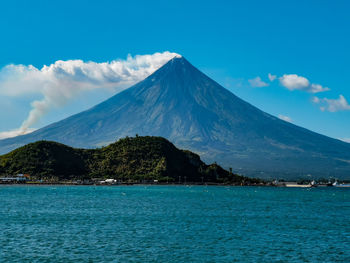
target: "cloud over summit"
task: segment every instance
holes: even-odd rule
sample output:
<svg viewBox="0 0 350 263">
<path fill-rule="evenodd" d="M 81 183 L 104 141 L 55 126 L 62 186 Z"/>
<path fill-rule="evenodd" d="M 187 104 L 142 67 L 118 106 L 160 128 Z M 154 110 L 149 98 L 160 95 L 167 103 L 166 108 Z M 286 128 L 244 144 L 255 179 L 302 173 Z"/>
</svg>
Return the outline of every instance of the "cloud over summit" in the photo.
<svg viewBox="0 0 350 263">
<path fill-rule="evenodd" d="M 97 63 L 92 61 L 86 62 L 79 60 L 70 60 L 64 61 L 60 60 L 50 65 L 46 65 L 39 69 L 31 65 L 10 65 L 6 66 L 0 70 L 0 95 L 4 96 L 13 97 L 32 95 L 39 95 L 43 98 L 31 102 L 32 108 L 27 117 L 18 131 L 18 135 L 26 133 L 30 127 L 36 123 L 39 119 L 53 108 L 58 108 L 62 106 L 82 92 L 97 89 L 108 89 L 112 91 L 117 92 L 122 90 L 137 82 L 142 80 L 151 74 L 171 59 L 180 54 L 172 53 L 167 51 L 162 53 L 155 53 L 151 55 L 144 55 L 128 56 L 126 60 L 114 60 L 110 62 Z M 12 131 L 11 136 L 15 133 Z"/>
</svg>

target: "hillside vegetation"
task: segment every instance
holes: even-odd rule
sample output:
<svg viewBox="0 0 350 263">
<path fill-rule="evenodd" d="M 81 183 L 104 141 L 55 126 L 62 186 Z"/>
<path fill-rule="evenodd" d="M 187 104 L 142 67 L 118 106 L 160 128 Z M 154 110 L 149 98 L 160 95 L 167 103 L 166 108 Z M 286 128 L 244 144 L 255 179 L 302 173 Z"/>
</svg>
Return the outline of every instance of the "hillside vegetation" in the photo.
<svg viewBox="0 0 350 263">
<path fill-rule="evenodd" d="M 161 137 L 141 137 L 137 136 L 131 138 L 127 137 L 105 147 L 97 149 L 76 149 L 59 143 L 48 141 L 40 141 L 26 145 L 0 157 L 0 174 L 5 175 L 14 175 L 20 173 L 30 174 L 32 178 L 41 179 L 71 180 L 76 179 L 107 178 L 136 182 L 147 180 L 154 180 L 174 182 L 214 182 L 237 183 L 252 181 L 251 179 L 239 176 L 225 170 L 216 164 L 207 165 L 201 161 L 199 156 L 189 151 L 177 149 L 172 143 Z"/>
</svg>

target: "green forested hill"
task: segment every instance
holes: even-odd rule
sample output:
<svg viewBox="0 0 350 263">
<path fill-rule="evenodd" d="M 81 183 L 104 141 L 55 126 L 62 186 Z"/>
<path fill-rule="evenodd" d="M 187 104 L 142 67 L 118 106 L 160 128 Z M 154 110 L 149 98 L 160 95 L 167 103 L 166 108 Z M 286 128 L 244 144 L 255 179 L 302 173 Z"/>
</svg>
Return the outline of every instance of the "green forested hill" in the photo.
<svg viewBox="0 0 350 263">
<path fill-rule="evenodd" d="M 0 174 L 5 175 L 13 175 L 19 173 L 26 173 L 38 179 L 42 179 L 57 178 L 58 180 L 104 178 L 110 178 L 135 181 L 149 180 L 170 181 L 205 182 L 217 182 L 238 183 L 244 180 L 249 181 L 248 179 L 231 173 L 223 169 L 216 164 L 207 165 L 201 161 L 198 155 L 188 151 L 178 149 L 171 143 L 165 139 L 160 137 L 141 137 L 137 136 L 132 138 L 128 138 L 121 139 L 109 146 L 97 149 L 75 149 L 59 143 L 47 141 L 40 141 L 26 145 L 0 157 Z"/>
<path fill-rule="evenodd" d="M 52 176 L 58 177 L 61 179 L 71 178 L 77 176 L 81 176 L 87 174 L 86 161 L 90 155 L 89 150 L 75 149 L 55 142 L 45 141 L 37 141 L 39 142 L 32 143 L 17 149 L 7 154 L 0 157 L 0 174 L 13 175 L 20 173 L 26 173 L 39 178 L 46 178 Z"/>
</svg>

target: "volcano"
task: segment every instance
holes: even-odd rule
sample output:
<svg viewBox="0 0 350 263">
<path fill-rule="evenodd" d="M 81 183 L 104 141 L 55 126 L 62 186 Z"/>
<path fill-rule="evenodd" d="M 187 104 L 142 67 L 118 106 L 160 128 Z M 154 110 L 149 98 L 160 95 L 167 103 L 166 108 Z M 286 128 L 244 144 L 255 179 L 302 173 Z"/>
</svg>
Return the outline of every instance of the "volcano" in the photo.
<svg viewBox="0 0 350 263">
<path fill-rule="evenodd" d="M 245 175 L 266 178 L 282 178 L 286 179 L 309 176 L 318 177 L 332 177 L 350 179 L 350 144 L 324 136 L 282 120 L 264 112 L 239 98 L 191 65 L 184 57 L 177 56 L 144 80 L 88 110 L 47 126 L 29 134 L 0 141 L 0 152 L 4 153 L 31 142 L 45 139 L 55 141 L 75 147 L 92 148 L 107 145 L 122 137 L 140 135 L 162 136 L 173 142 L 176 146 L 196 152 L 207 162 L 216 162 L 226 168 L 232 167 L 234 171 Z"/>
</svg>

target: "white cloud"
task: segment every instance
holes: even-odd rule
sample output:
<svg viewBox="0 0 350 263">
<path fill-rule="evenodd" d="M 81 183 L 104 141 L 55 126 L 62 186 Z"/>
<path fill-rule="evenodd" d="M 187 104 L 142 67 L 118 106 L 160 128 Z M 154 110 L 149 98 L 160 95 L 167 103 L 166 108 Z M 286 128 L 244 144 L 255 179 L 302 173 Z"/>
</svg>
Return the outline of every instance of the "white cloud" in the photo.
<svg viewBox="0 0 350 263">
<path fill-rule="evenodd" d="M 312 98 L 312 102 L 318 104 L 316 103 L 320 103 L 320 99 L 319 98 L 315 96 L 315 97 Z"/>
<path fill-rule="evenodd" d="M 316 84 L 312 83 L 310 87 L 311 88 L 310 91 L 312 93 L 316 93 L 328 91 L 331 90 L 327 87 L 323 87 L 322 85 L 318 84 Z"/>
<path fill-rule="evenodd" d="M 296 74 L 285 74 L 281 77 L 279 77 L 280 84 L 286 88 L 292 91 L 295 90 L 300 90 L 312 93 L 317 93 L 327 91 L 330 89 L 327 87 L 323 87 L 322 85 L 318 84 L 310 83 L 310 82 L 307 78 L 300 76 Z"/>
<path fill-rule="evenodd" d="M 269 84 L 261 80 L 261 79 L 258 75 L 256 78 L 250 79 L 248 81 L 252 87 L 265 87 L 269 85 Z"/>
<path fill-rule="evenodd" d="M 345 142 L 350 143 L 350 138 L 341 138 L 340 140 L 344 141 Z"/>
<path fill-rule="evenodd" d="M 29 128 L 25 131 L 24 131 L 20 129 L 11 130 L 11 131 L 0 132 L 0 139 L 10 138 L 15 137 L 19 135 L 22 135 L 30 133 L 36 130 L 37 129 Z"/>
<path fill-rule="evenodd" d="M 290 90 L 305 89 L 310 85 L 309 81 L 305 77 L 299 76 L 295 74 L 284 74 L 283 76 L 279 78 L 281 85 L 285 87 Z"/>
<path fill-rule="evenodd" d="M 290 117 L 280 114 L 279 113 L 278 118 L 281 118 L 279 119 L 283 120 L 287 122 L 290 122 L 291 124 L 292 120 Z"/>
<path fill-rule="evenodd" d="M 82 92 L 95 89 L 108 89 L 116 92 L 124 89 L 135 83 L 144 79 L 167 62 L 179 54 L 168 52 L 163 52 L 150 55 L 137 55 L 133 57 L 129 55 L 126 60 L 114 60 L 110 62 L 97 63 L 92 61 L 86 62 L 79 60 L 58 61 L 48 66 L 44 66 L 40 69 L 30 65 L 10 65 L 6 66 L 0 70 L 0 95 L 11 97 L 16 97 L 30 95 L 41 95 L 43 99 L 31 101 L 32 110 L 28 113 L 28 117 L 24 120 L 21 127 L 16 131 L 4 132 L 2 136 L 16 134 L 24 134 L 44 115 L 52 109 L 61 107 Z"/>
<path fill-rule="evenodd" d="M 271 82 L 275 80 L 277 77 L 276 75 L 272 75 L 271 73 L 268 73 L 268 77 Z"/>
<path fill-rule="evenodd" d="M 350 106 L 349 104 L 343 95 L 340 95 L 338 99 L 334 99 L 322 98 L 315 97 L 311 100 L 316 104 L 320 104 L 320 108 L 322 111 L 326 111 L 333 112 L 350 110 Z"/>
</svg>

